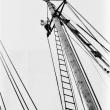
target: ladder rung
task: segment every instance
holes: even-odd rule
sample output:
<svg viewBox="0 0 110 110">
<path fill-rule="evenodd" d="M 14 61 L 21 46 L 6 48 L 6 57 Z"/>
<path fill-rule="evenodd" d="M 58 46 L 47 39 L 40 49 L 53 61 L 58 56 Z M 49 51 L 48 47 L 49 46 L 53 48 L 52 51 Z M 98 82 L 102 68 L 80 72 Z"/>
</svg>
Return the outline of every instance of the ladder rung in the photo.
<svg viewBox="0 0 110 110">
<path fill-rule="evenodd" d="M 58 55 L 65 56 L 63 54 L 59 54 L 58 52 Z"/>
<path fill-rule="evenodd" d="M 61 69 L 59 70 L 61 71 L 68 72 L 68 71 Z"/>
<path fill-rule="evenodd" d="M 57 50 L 58 49 L 62 50 L 61 46 L 57 46 Z"/>
<path fill-rule="evenodd" d="M 70 84 L 70 83 L 63 81 L 62 80 L 63 83 Z"/>
<path fill-rule="evenodd" d="M 61 44 L 57 44 L 56 42 L 56 45 L 61 46 Z"/>
<path fill-rule="evenodd" d="M 70 78 L 68 76 L 60 75 L 63 77 Z"/>
<path fill-rule="evenodd" d="M 74 102 L 66 101 L 65 102 L 72 104 L 76 104 Z"/>
<path fill-rule="evenodd" d="M 73 97 L 73 95 L 63 94 L 66 96 Z"/>
<path fill-rule="evenodd" d="M 56 36 L 56 40 L 58 37 L 60 40 L 59 36 L 60 35 Z"/>
<path fill-rule="evenodd" d="M 67 68 L 65 65 L 60 65 L 60 64 L 59 62 L 60 69 L 62 72 L 67 73 L 68 73 Z"/>
<path fill-rule="evenodd" d="M 58 60 L 61 61 L 66 61 L 61 57 L 63 56 L 58 56 Z"/>
<path fill-rule="evenodd" d="M 66 60 L 60 59 L 57 60 L 65 61 Z"/>
<path fill-rule="evenodd" d="M 67 94 L 71 96 L 73 95 L 72 92 L 72 90 L 70 90 L 64 89 L 64 94 Z"/>
<path fill-rule="evenodd" d="M 70 83 L 69 78 L 64 77 L 60 77 L 63 79 L 61 80 L 69 83 L 69 81 Z"/>
<path fill-rule="evenodd" d="M 66 64 L 62 64 L 60 63 L 58 64 L 66 66 Z"/>
<path fill-rule="evenodd" d="M 60 40 L 56 40 L 56 42 L 60 42 Z"/>
<path fill-rule="evenodd" d="M 69 80 L 69 76 L 61 73 L 62 76 L 68 78 Z"/>
<path fill-rule="evenodd" d="M 70 83 L 69 84 L 65 83 L 62 83 L 64 88 L 71 89 L 72 91 Z"/>
<path fill-rule="evenodd" d="M 58 49 L 58 48 L 56 49 L 62 51 L 62 49 Z"/>
<path fill-rule="evenodd" d="M 61 46 L 56 44 L 56 45 L 58 49 L 62 49 L 62 47 Z"/>
<path fill-rule="evenodd" d="M 63 52 L 58 50 L 57 49 L 58 54 L 63 54 Z"/>
<path fill-rule="evenodd" d="M 68 88 L 62 87 L 65 89 L 72 91 L 70 87 L 70 89 Z"/>
<path fill-rule="evenodd" d="M 59 54 L 63 54 L 63 53 L 62 49 L 58 49 L 57 47 L 57 53 Z"/>
<path fill-rule="evenodd" d="M 57 44 L 61 45 L 61 42 L 60 41 L 56 41 L 56 45 Z"/>
<path fill-rule="evenodd" d="M 75 109 L 67 108 L 65 109 L 68 110 L 73 110 Z"/>
<path fill-rule="evenodd" d="M 59 61 L 59 64 L 65 66 L 66 66 L 65 61 Z"/>
</svg>

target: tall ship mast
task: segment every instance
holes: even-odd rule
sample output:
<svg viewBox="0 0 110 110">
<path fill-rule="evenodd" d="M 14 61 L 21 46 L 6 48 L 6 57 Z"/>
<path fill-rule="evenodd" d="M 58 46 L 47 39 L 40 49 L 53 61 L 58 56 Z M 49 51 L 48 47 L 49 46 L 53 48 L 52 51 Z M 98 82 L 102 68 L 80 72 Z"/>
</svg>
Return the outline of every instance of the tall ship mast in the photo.
<svg viewBox="0 0 110 110">
<path fill-rule="evenodd" d="M 46 33 L 47 41 L 49 46 L 51 59 L 52 59 L 52 63 L 55 76 L 56 83 L 58 92 L 58 97 L 60 101 L 61 110 L 106 110 L 100 100 L 99 95 L 97 95 L 95 88 L 92 83 L 96 83 L 97 83 L 95 78 L 97 73 L 104 74 L 108 79 L 110 76 L 110 64 L 106 56 L 110 54 L 110 52 L 109 48 L 110 44 L 100 32 L 81 14 L 67 1 L 69 0 L 44 0 L 41 2 L 45 2 L 47 6 L 47 17 L 46 21 L 42 20 L 41 21 L 41 25 L 45 28 L 47 35 Z M 39 107 L 34 100 L 23 81 L 17 70 L 6 49 L 4 45 L 0 39 L 0 59 L 2 66 L 1 68 L 3 68 L 14 92 L 16 96 L 20 106 L 19 110 L 40 110 Z M 0 90 L 0 110 L 8 110 L 7 105 L 4 94 Z M 68 17 L 69 12 L 64 7 L 68 8 L 71 13 L 74 17 Z M 92 70 L 90 69 L 91 63 L 87 63 L 91 61 L 93 65 L 94 69 Z M 92 80 L 91 82 L 91 77 L 94 78 L 94 82 Z M 96 74 L 94 70 L 98 71 L 97 72 Z M 99 87 L 100 89 L 100 84 Z"/>
</svg>

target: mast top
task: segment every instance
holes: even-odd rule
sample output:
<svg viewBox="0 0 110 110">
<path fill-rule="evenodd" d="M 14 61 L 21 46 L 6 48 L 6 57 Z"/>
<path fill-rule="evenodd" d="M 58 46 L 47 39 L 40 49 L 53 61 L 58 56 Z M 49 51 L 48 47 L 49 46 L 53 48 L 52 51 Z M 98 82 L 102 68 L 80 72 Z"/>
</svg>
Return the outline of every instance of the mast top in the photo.
<svg viewBox="0 0 110 110">
<path fill-rule="evenodd" d="M 66 2 L 68 0 L 42 0 L 46 2 L 53 1 L 61 1 Z"/>
</svg>

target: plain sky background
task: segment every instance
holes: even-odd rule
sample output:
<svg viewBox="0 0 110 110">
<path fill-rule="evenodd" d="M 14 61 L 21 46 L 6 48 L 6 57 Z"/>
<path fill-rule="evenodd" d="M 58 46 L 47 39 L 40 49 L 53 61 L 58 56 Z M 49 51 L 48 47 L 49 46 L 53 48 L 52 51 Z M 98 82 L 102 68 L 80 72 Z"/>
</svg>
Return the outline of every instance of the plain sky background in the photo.
<svg viewBox="0 0 110 110">
<path fill-rule="evenodd" d="M 42 19 L 46 19 L 46 3 L 41 0 L 0 0 L 0 38 L 3 42 L 8 52 L 24 82 L 25 83 L 27 88 L 31 94 L 35 102 L 39 109 L 40 110 L 56 110 L 60 109 L 60 105 L 59 101 L 57 88 L 55 80 L 55 78 L 52 65 L 48 46 L 46 36 L 46 32 L 42 26 L 40 24 L 40 20 Z M 79 10 L 79 12 L 87 18 L 91 23 L 94 26 L 110 41 L 110 30 L 109 32 L 110 26 L 110 4 L 109 0 L 68 0 L 75 8 Z M 0 90 L 3 94 L 7 107 L 8 110 L 17 110 L 17 104 L 14 105 L 14 103 L 17 99 L 10 98 L 14 95 L 13 89 L 11 87 L 6 75 L 4 71 L 0 73 L 0 83 L 2 80 L 2 90 L 0 87 Z M 103 110 L 108 110 L 110 109 L 110 105 L 106 103 L 105 105 L 103 104 L 106 108 Z M 107 82 L 107 87 L 103 84 L 102 89 L 107 88 L 109 85 L 108 86 L 109 79 L 107 79 L 106 84 Z M 108 97 L 105 93 L 103 97 Z M 107 101 L 110 101 L 110 98 L 108 98 Z M 98 92 L 99 94 L 100 92 L 100 88 Z M 100 82 L 102 84 L 101 79 Z M 21 110 L 20 107 L 19 110 Z M 108 90 L 107 93 L 109 92 Z"/>
</svg>

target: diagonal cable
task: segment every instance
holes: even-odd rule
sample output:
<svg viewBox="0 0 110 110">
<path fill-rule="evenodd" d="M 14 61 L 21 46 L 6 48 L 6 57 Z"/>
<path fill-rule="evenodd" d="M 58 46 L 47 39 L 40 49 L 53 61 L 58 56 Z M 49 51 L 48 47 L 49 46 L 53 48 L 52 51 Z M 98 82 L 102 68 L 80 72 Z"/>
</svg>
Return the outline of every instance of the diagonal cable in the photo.
<svg viewBox="0 0 110 110">
<path fill-rule="evenodd" d="M 0 95 L 4 108 L 4 110 L 6 110 L 6 106 L 2 95 L 0 91 Z"/>
<path fill-rule="evenodd" d="M 20 76 L 12 61 L 5 48 L 1 40 L 0 41 L 0 42 L 9 60 L 15 71 L 15 72 L 17 75 L 25 90 L 33 105 L 35 109 L 36 110 L 38 110 L 32 98 L 25 85 L 23 82 L 23 81 Z"/>
<path fill-rule="evenodd" d="M 102 34 L 98 32 L 98 30 L 93 27 L 95 26 L 91 26 L 93 25 L 85 19 L 73 6 L 68 2 L 68 5 L 72 7 L 74 11 L 75 10 L 78 14 L 78 15 L 84 19 L 87 23 L 88 24 L 101 36 L 108 44 L 110 44 L 103 36 Z"/>
<path fill-rule="evenodd" d="M 2 63 L 8 77 L 10 82 L 11 82 L 11 84 L 13 88 L 18 99 L 21 105 L 23 110 L 25 110 L 24 106 L 20 98 L 14 85 L 11 79 L 7 69 L 5 64 L 4 63 L 3 57 L 1 56 L 0 55 L 0 59 Z"/>
</svg>

